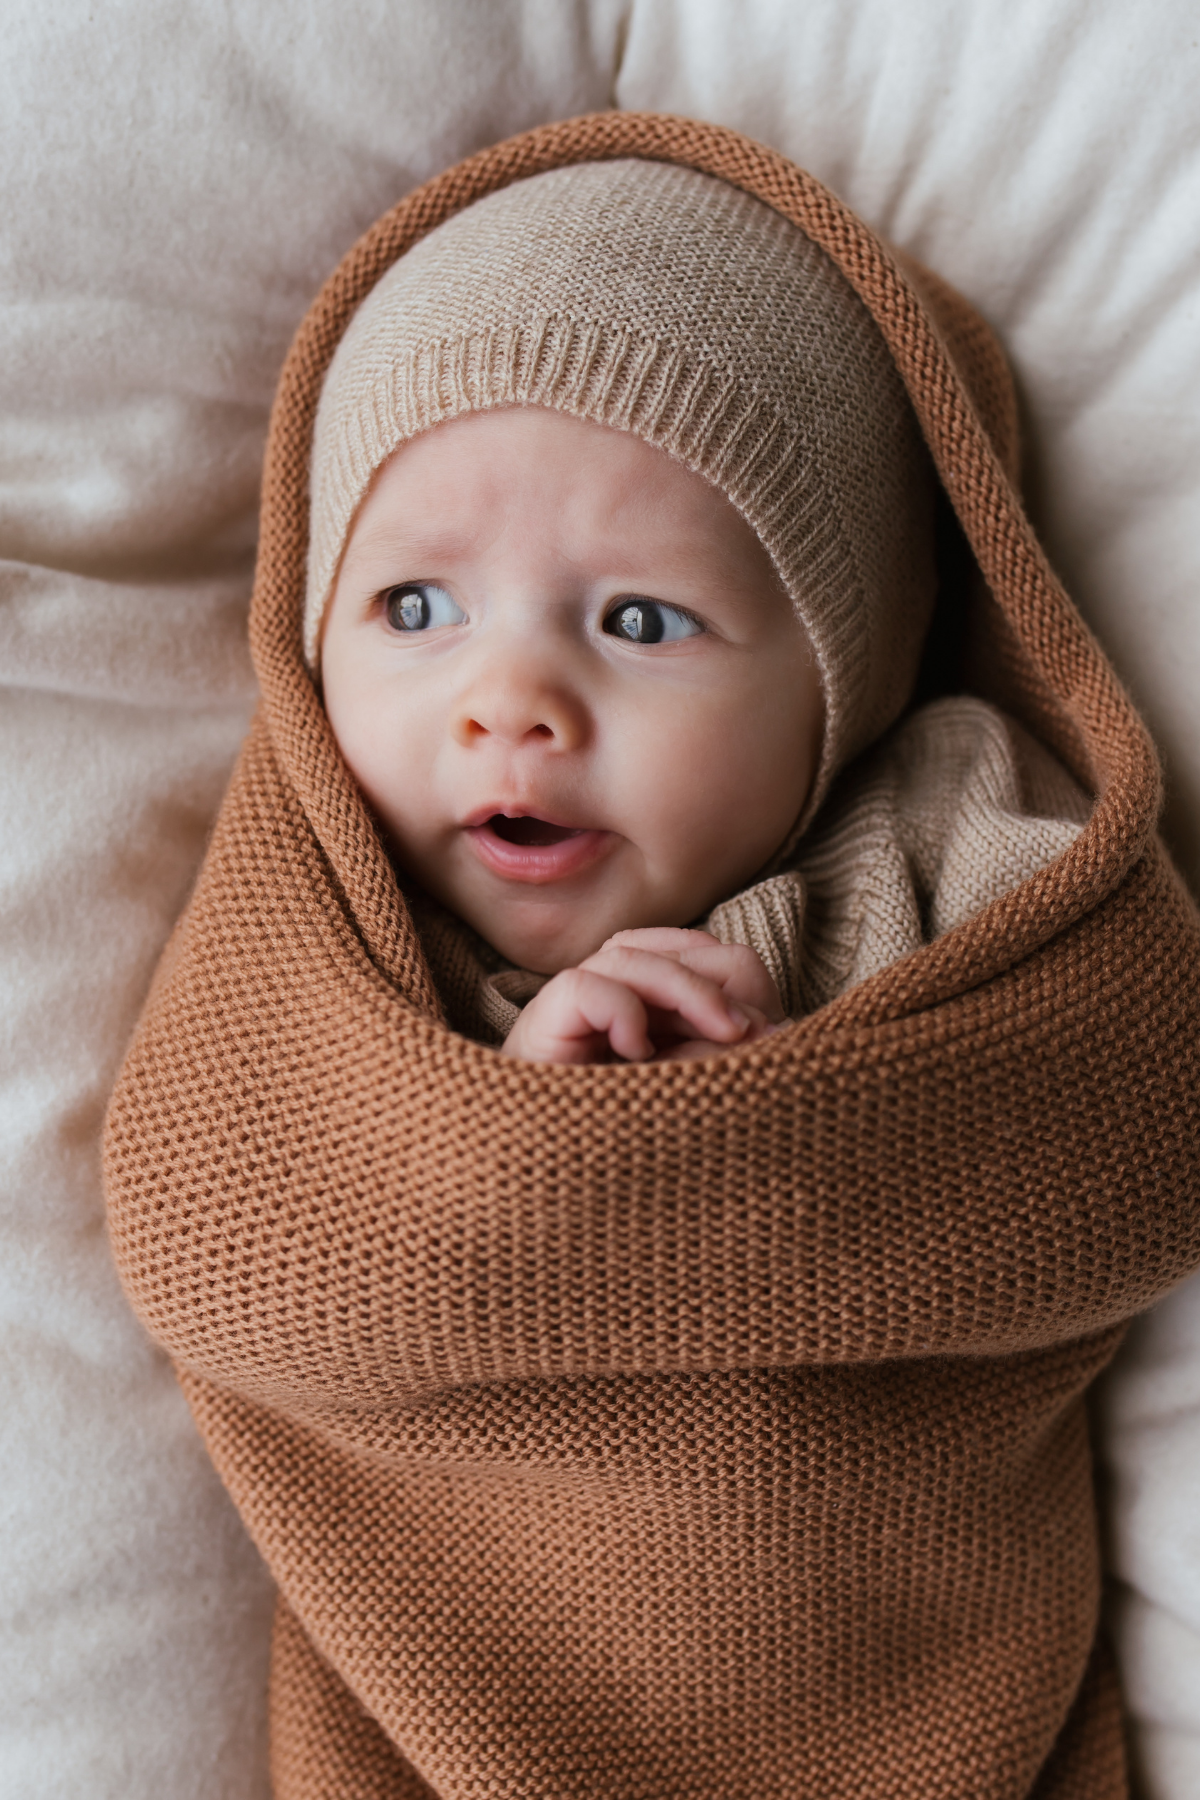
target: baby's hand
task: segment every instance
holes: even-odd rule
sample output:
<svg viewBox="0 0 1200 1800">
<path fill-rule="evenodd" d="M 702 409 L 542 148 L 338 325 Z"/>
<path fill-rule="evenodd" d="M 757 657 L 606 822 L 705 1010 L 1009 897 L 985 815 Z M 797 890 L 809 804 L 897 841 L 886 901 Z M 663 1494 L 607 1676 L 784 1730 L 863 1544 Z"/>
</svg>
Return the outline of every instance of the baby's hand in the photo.
<svg viewBox="0 0 1200 1800">
<path fill-rule="evenodd" d="M 532 1061 L 572 1064 L 607 1062 L 615 1056 L 629 1061 L 689 1059 L 768 1035 L 785 1019 L 778 992 L 758 954 L 744 946 L 722 944 L 706 932 L 664 927 L 619 932 L 578 967 L 558 973 L 526 1006 L 503 1046 L 503 1054 Z"/>
</svg>

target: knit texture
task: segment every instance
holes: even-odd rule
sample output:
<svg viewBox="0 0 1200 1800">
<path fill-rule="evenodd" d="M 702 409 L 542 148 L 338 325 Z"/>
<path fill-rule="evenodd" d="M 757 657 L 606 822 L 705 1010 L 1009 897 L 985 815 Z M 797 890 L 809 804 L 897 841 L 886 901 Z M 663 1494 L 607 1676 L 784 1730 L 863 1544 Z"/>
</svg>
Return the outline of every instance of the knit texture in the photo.
<svg viewBox="0 0 1200 1800">
<path fill-rule="evenodd" d="M 306 655 L 316 664 L 320 623 L 352 520 L 375 472 L 399 445 L 438 422 L 466 412 L 514 404 L 546 406 L 634 433 L 716 484 L 747 519 L 768 550 L 814 646 L 826 696 L 823 750 L 800 825 L 812 818 L 836 770 L 894 721 L 911 692 L 934 598 L 932 469 L 901 380 L 872 315 L 825 252 L 779 213 L 726 183 L 678 166 L 630 160 L 557 169 L 488 195 L 423 238 L 378 283 L 349 326 L 324 383 L 314 438 L 311 542 L 305 620 Z"/>
<path fill-rule="evenodd" d="M 1142 725 L 1046 563 L 1012 488 L 1011 395 L 987 331 L 947 289 L 897 260 L 822 187 L 779 156 L 713 126 L 611 113 L 543 128 L 478 155 L 406 198 L 356 246 L 318 299 L 289 354 L 272 419 L 252 631 L 263 695 L 192 900 L 165 955 L 108 1114 L 106 1160 L 112 1245 L 133 1305 L 176 1362 L 202 1433 L 282 1592 L 271 1703 L 278 1800 L 417 1796 L 840 1797 L 844 1800 L 1116 1800 L 1125 1794 L 1119 1702 L 1097 1633 L 1099 1574 L 1084 1395 L 1130 1317 L 1200 1262 L 1194 1159 L 1200 1116 L 1200 925 L 1155 838 L 1158 770 Z M 356 306 L 407 247 L 480 195 L 559 164 L 636 157 L 687 164 L 748 190 L 822 245 L 879 323 L 983 577 L 966 622 L 976 685 L 1035 730 L 1096 798 L 1089 820 L 1058 857 L 980 911 L 761 1043 L 685 1064 L 556 1067 L 519 1063 L 446 1028 L 423 949 L 378 835 L 339 757 L 302 651 L 309 457 L 320 382 Z"/>
</svg>

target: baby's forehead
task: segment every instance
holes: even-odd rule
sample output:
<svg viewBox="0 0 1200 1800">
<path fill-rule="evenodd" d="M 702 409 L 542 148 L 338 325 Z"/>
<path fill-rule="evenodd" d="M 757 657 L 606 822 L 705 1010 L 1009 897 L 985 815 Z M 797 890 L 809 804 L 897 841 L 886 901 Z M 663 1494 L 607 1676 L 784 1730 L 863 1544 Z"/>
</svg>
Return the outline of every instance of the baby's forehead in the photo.
<svg viewBox="0 0 1200 1800">
<path fill-rule="evenodd" d="M 343 566 L 358 575 L 360 563 L 394 562 L 397 567 L 444 569 L 519 550 L 531 564 L 539 555 L 614 584 L 657 572 L 694 584 L 745 577 L 777 589 L 785 604 L 790 604 L 765 548 L 751 526 L 716 486 L 675 458 L 632 434 L 546 407 L 506 407 L 442 422 L 400 448 L 381 470 L 353 530 Z"/>
</svg>

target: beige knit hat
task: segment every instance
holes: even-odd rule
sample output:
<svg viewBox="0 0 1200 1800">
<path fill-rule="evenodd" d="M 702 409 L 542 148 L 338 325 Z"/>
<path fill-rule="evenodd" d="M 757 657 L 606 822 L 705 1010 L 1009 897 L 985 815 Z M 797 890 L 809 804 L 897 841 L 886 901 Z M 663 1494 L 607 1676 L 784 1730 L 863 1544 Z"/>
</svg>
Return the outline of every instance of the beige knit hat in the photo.
<svg viewBox="0 0 1200 1800">
<path fill-rule="evenodd" d="M 676 457 L 726 494 L 765 544 L 812 642 L 825 685 L 826 727 L 821 764 L 800 825 L 811 818 L 835 771 L 888 727 L 911 693 L 935 592 L 932 465 L 896 368 L 871 315 L 824 252 L 782 216 L 734 187 L 685 167 L 628 159 L 565 167 L 521 181 L 474 203 L 420 240 L 378 283 L 351 322 L 325 377 L 314 436 L 305 654 L 316 667 L 321 623 L 354 516 L 376 471 L 398 446 L 440 421 L 471 411 L 517 404 L 545 406 L 631 432 Z"/>
</svg>

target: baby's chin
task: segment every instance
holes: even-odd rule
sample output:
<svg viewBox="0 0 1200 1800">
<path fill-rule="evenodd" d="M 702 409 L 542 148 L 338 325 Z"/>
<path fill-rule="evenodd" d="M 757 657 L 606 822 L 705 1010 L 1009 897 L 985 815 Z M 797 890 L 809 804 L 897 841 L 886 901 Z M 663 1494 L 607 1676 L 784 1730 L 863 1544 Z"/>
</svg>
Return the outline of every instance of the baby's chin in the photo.
<svg viewBox="0 0 1200 1800">
<path fill-rule="evenodd" d="M 631 928 L 644 922 L 641 918 L 608 920 L 581 920 L 575 917 L 558 929 L 548 920 L 533 926 L 527 921 L 507 921 L 493 914 L 468 921 L 500 955 L 517 967 L 548 976 L 578 966 L 598 950 L 617 931 Z"/>
<path fill-rule="evenodd" d="M 553 901 L 542 889 L 537 899 L 523 900 L 511 905 L 476 906 L 448 902 L 502 957 L 517 967 L 549 976 L 580 965 L 617 932 L 657 925 L 678 925 L 688 923 L 678 909 L 649 906 L 588 905 L 579 902 Z"/>
<path fill-rule="evenodd" d="M 513 966 L 549 976 L 581 964 L 615 932 L 641 920 L 640 896 L 620 889 L 636 885 L 598 879 L 599 869 L 571 882 L 520 883 L 498 880 L 473 857 L 409 868 L 427 890 Z"/>
</svg>

